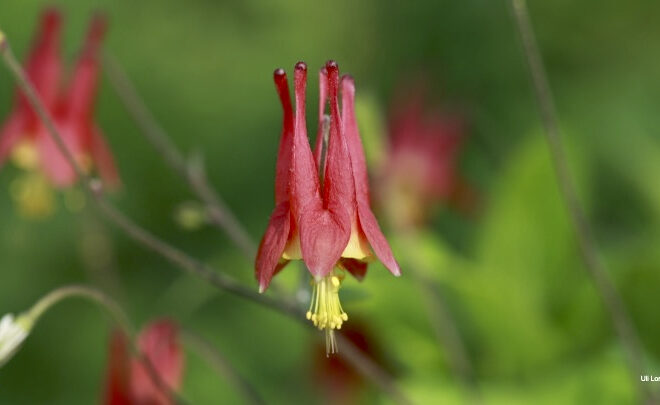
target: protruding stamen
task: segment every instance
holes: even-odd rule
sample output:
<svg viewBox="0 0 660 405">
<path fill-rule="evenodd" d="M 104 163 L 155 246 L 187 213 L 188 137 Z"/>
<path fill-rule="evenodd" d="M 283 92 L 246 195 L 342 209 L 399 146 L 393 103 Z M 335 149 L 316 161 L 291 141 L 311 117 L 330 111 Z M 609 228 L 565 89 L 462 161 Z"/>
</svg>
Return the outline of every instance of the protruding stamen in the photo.
<svg viewBox="0 0 660 405">
<path fill-rule="evenodd" d="M 335 353 L 337 350 L 334 334 L 335 329 L 341 329 L 343 322 L 347 321 L 348 317 L 341 306 L 338 293 L 343 277 L 339 272 L 334 271 L 319 281 L 313 281 L 313 290 L 309 309 L 306 314 L 306 318 L 314 323 L 317 328 L 326 332 L 326 345 L 327 353 Z"/>
<path fill-rule="evenodd" d="M 43 218 L 51 215 L 54 210 L 55 204 L 55 197 L 52 187 L 42 173 L 38 171 L 28 171 L 13 181 L 10 187 L 10 193 L 17 206 L 20 214 L 28 218 Z"/>
<path fill-rule="evenodd" d="M 36 170 L 39 166 L 39 154 L 34 142 L 27 140 L 22 140 L 14 146 L 11 152 L 11 161 L 18 167 L 25 170 Z"/>
</svg>

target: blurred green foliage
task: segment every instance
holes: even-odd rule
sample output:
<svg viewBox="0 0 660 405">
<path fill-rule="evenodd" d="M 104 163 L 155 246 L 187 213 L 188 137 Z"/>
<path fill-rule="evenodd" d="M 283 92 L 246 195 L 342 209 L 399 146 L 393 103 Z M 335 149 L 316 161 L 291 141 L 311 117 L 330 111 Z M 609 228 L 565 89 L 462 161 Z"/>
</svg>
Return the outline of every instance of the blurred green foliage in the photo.
<svg viewBox="0 0 660 405">
<path fill-rule="evenodd" d="M 304 59 L 313 70 L 331 57 L 355 77 L 358 89 L 370 97 L 361 107 L 368 139 L 382 135 L 378 115 L 386 115 L 395 86 L 422 71 L 428 76 L 433 97 L 466 113 L 471 133 L 461 157 L 461 171 L 479 191 L 481 210 L 472 218 L 443 209 L 412 249 L 402 235 L 391 235 L 405 275 L 396 280 L 375 264 L 363 284 L 348 279 L 343 297 L 349 315 L 368 320 L 385 350 L 386 361 L 406 392 L 419 403 L 455 403 L 467 398 L 448 366 L 446 348 L 439 350 L 415 284 L 406 275 L 406 266 L 415 266 L 439 284 L 468 348 L 486 404 L 629 403 L 637 401 L 634 387 L 640 376 L 631 375 L 597 294 L 587 276 L 558 189 L 542 134 L 519 44 L 505 1 L 335 1 L 329 2 L 98 0 L 57 1 L 66 15 L 65 50 L 73 58 L 91 10 L 103 10 L 112 18 L 106 48 L 121 61 L 151 108 L 181 149 L 204 151 L 211 180 L 256 240 L 265 227 L 272 207 L 274 169 L 281 115 L 271 75 L 276 66 L 291 70 L 295 62 Z M 557 104 L 571 166 L 603 257 L 626 302 L 647 350 L 650 374 L 659 370 L 660 338 L 656 300 L 660 285 L 660 138 L 660 24 L 660 3 L 646 0 L 617 2 L 529 1 Z M 318 336 L 289 319 L 213 289 L 189 277 L 133 243 L 96 216 L 93 209 L 71 214 L 61 204 L 55 216 L 41 222 L 27 221 L 17 215 L 7 192 L 17 170 L 4 166 L 0 180 L 0 312 L 21 312 L 46 292 L 65 283 L 84 282 L 100 285 L 118 298 L 137 325 L 159 316 L 168 316 L 209 339 L 270 403 L 323 402 L 310 380 L 312 347 Z M 42 320 L 11 363 L 0 370 L 0 403 L 87 404 L 101 399 L 109 324 L 98 309 L 77 300 L 58 305 Z M 252 266 L 224 235 L 209 227 L 192 231 L 180 229 L 174 214 L 191 196 L 138 131 L 106 81 L 98 99 L 98 120 L 114 150 L 125 187 L 114 197 L 118 205 L 140 223 L 173 244 L 256 287 Z M 196 356 L 188 355 L 183 395 L 193 403 L 236 403 L 236 391 Z M 0 24 L 20 56 L 25 54 L 40 9 L 46 2 L 39 0 L 4 0 L 0 9 Z M 5 69 L 0 69 L 0 113 L 4 116 L 11 108 L 13 85 Z M 278 276 L 283 287 L 293 290 L 300 278 L 295 265 Z M 316 111 L 317 83 L 310 81 L 308 111 Z M 363 397 L 366 403 L 387 401 L 371 387 Z"/>
</svg>

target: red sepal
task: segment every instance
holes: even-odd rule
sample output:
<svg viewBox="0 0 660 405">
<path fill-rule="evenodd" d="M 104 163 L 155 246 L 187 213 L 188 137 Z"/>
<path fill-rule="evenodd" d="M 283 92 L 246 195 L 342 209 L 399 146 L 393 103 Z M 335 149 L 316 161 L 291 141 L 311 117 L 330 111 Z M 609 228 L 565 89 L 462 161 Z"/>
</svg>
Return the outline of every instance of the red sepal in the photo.
<svg viewBox="0 0 660 405">
<path fill-rule="evenodd" d="M 299 226 L 301 247 L 303 259 L 309 270 L 316 277 L 322 277 L 328 274 L 338 261 L 349 240 L 351 228 L 351 214 L 354 203 L 354 194 L 350 171 L 350 160 L 341 129 L 337 97 L 338 87 L 338 69 L 336 63 L 329 61 L 326 67 L 328 74 L 328 87 L 330 102 L 330 138 L 328 147 L 323 189 L 321 193 L 316 167 L 307 136 L 305 121 L 305 106 L 306 66 L 301 63 L 296 65 L 295 79 L 296 113 L 292 178 L 292 210 Z"/>
<path fill-rule="evenodd" d="M 355 108 L 354 104 L 355 90 L 353 79 L 346 75 L 342 80 L 342 99 L 344 131 L 349 150 L 356 198 L 360 229 L 364 234 L 377 257 L 395 276 L 400 276 L 400 268 L 393 256 L 390 246 L 384 236 L 370 207 L 368 178 L 366 162 L 362 143 L 360 137 L 355 116 Z"/>
</svg>

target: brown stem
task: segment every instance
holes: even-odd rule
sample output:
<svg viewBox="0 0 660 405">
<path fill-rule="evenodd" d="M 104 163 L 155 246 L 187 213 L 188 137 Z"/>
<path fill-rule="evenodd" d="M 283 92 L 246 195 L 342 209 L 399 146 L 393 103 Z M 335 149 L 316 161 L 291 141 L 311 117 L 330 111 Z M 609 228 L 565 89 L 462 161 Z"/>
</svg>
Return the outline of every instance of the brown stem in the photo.
<svg viewBox="0 0 660 405">
<path fill-rule="evenodd" d="M 262 305 L 304 323 L 304 310 L 289 302 L 258 293 L 246 287 L 231 277 L 216 271 L 156 237 L 138 225 L 113 206 L 104 195 L 100 181 L 91 178 L 82 170 L 64 143 L 49 113 L 43 105 L 33 86 L 26 77 L 25 73 L 15 57 L 3 32 L 0 29 L 0 52 L 5 63 L 13 75 L 20 88 L 26 95 L 30 104 L 34 109 L 70 165 L 76 170 L 86 191 L 91 194 L 101 213 L 109 220 L 125 232 L 128 236 L 148 249 L 160 255 L 176 266 L 194 275 L 217 288 L 224 290 Z M 347 339 L 340 335 L 339 339 L 344 342 L 341 355 L 366 377 L 398 403 L 410 403 L 396 385 L 394 381 L 387 373 L 366 357 Z"/>
<path fill-rule="evenodd" d="M 535 37 L 525 0 L 511 0 L 511 6 L 522 43 L 540 113 L 561 193 L 575 231 L 582 256 L 587 270 L 605 307 L 609 313 L 615 330 L 624 349 L 629 369 L 637 381 L 636 376 L 643 373 L 644 365 L 641 344 L 633 323 L 615 286 L 597 252 L 596 244 L 589 224 L 585 216 L 577 195 L 562 146 L 556 110 L 544 65 Z M 637 383 L 636 386 L 648 402 L 656 403 L 653 393 L 647 387 Z"/>
<path fill-rule="evenodd" d="M 110 54 L 105 54 L 103 60 L 104 70 L 114 90 L 121 100 L 125 107 L 145 136 L 152 144 L 168 165 L 183 179 L 187 182 L 191 189 L 205 205 L 212 223 L 225 232 L 250 261 L 254 259 L 256 252 L 256 246 L 247 232 L 220 196 L 209 183 L 201 159 L 197 159 L 191 164 L 177 148 L 141 98 L 127 75 L 118 62 Z"/>
</svg>

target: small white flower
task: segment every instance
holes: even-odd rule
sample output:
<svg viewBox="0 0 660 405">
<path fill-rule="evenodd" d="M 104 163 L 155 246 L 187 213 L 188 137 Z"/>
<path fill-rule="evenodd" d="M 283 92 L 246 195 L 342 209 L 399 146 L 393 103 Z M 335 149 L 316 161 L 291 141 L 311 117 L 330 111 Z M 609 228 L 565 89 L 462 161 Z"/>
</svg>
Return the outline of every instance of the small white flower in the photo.
<svg viewBox="0 0 660 405">
<path fill-rule="evenodd" d="M 21 316 L 15 320 L 13 314 L 6 314 L 0 321 L 0 368 L 13 356 L 29 333 L 29 329 L 28 322 L 24 322 Z"/>
</svg>

